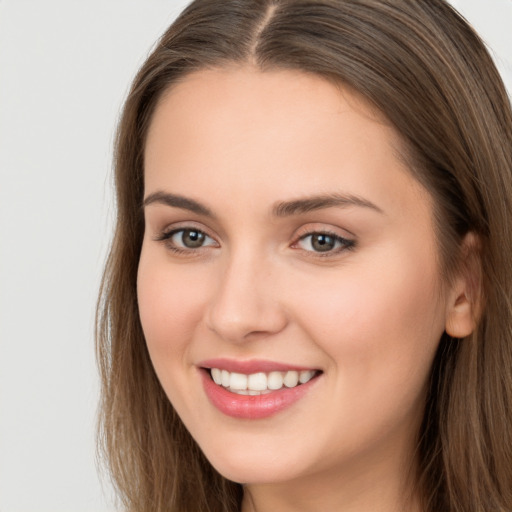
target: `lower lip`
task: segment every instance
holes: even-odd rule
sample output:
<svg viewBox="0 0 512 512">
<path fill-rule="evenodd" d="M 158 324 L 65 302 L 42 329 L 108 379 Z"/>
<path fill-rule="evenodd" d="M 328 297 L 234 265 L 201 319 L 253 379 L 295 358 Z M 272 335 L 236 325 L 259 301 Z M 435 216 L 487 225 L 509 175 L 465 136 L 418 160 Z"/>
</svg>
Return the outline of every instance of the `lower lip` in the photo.
<svg viewBox="0 0 512 512">
<path fill-rule="evenodd" d="M 317 377 L 304 384 L 299 385 L 293 388 L 284 388 L 264 394 L 255 396 L 247 395 L 241 395 L 233 393 L 218 385 L 211 379 L 209 371 L 202 369 L 201 372 L 205 392 L 211 403 L 219 410 L 226 415 L 232 417 L 242 419 L 261 419 L 269 417 L 291 406 L 302 398 L 316 381 Z"/>
</svg>

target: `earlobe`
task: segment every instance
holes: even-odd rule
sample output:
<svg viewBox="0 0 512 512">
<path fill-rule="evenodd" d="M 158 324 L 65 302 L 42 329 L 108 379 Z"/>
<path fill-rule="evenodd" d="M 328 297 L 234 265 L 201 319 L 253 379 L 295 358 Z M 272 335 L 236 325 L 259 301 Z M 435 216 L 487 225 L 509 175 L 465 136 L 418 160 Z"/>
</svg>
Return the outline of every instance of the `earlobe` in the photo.
<svg viewBox="0 0 512 512">
<path fill-rule="evenodd" d="M 471 232 L 465 236 L 461 246 L 461 261 L 457 276 L 453 281 L 447 304 L 445 331 L 450 337 L 461 338 L 468 336 L 476 329 L 482 308 L 482 288 L 481 284 L 482 278 L 481 257 L 480 253 L 481 245 L 479 237 L 475 233 Z"/>
<path fill-rule="evenodd" d="M 452 337 L 457 338 L 462 338 L 470 335 L 476 329 L 476 319 L 473 310 L 473 306 L 471 302 L 465 294 L 461 294 L 456 300 L 454 304 L 452 304 L 447 314 L 445 329 L 446 333 Z"/>
</svg>

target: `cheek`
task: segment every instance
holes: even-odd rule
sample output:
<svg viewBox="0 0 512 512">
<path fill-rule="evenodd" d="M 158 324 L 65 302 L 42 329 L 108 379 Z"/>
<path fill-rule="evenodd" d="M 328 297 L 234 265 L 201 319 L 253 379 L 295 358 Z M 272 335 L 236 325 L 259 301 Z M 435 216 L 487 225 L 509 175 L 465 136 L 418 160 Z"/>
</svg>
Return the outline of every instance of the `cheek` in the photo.
<svg viewBox="0 0 512 512">
<path fill-rule="evenodd" d="M 314 300 L 305 300 L 303 295 L 296 309 L 304 312 L 302 327 L 329 357 L 340 393 L 357 390 L 360 407 L 373 407 L 388 403 L 390 396 L 395 404 L 401 403 L 398 397 L 403 396 L 402 406 L 414 402 L 422 391 L 427 380 L 433 358 L 444 327 L 443 307 L 437 291 L 437 271 L 434 262 L 426 258 L 400 258 L 392 252 L 389 258 L 380 257 L 379 264 L 347 267 L 336 283 L 336 275 L 321 287 L 322 293 L 317 293 Z"/>
<path fill-rule="evenodd" d="M 158 374 L 161 362 L 182 362 L 196 329 L 203 317 L 207 294 L 207 281 L 198 279 L 194 273 L 187 269 L 181 268 L 175 268 L 164 258 L 159 258 L 147 253 L 143 249 L 139 265 L 137 285 L 137 290 L 140 318 L 149 351 Z"/>
</svg>

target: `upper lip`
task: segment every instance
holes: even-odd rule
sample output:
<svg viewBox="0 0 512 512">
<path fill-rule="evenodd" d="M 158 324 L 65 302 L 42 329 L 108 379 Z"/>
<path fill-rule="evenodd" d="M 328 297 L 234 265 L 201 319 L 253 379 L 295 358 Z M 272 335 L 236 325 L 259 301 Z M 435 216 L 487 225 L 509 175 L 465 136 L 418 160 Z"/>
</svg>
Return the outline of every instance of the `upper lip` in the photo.
<svg viewBox="0 0 512 512">
<path fill-rule="evenodd" d="M 259 372 L 263 372 L 266 373 L 274 371 L 280 371 L 284 372 L 293 370 L 298 371 L 317 370 L 317 368 L 303 366 L 266 360 L 250 359 L 252 360 L 240 360 L 225 358 L 215 358 L 206 360 L 199 363 L 198 366 L 207 369 L 216 368 L 227 371 L 245 374 L 251 374 Z"/>
</svg>

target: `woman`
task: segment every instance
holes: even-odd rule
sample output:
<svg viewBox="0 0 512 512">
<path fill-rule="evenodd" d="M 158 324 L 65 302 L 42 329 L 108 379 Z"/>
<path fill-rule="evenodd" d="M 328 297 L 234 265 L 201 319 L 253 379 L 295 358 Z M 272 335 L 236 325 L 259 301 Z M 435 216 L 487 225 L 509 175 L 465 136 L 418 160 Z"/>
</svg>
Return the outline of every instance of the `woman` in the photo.
<svg viewBox="0 0 512 512">
<path fill-rule="evenodd" d="M 484 45 L 462 18 L 442 0 L 411 2 L 404 0 L 195 0 L 165 33 L 135 79 L 120 122 L 116 158 L 118 219 L 99 304 L 98 348 L 103 385 L 100 441 L 124 505 L 129 511 L 239 511 L 298 510 L 462 512 L 512 511 L 512 304 L 512 229 L 512 114 L 506 91 Z"/>
</svg>

